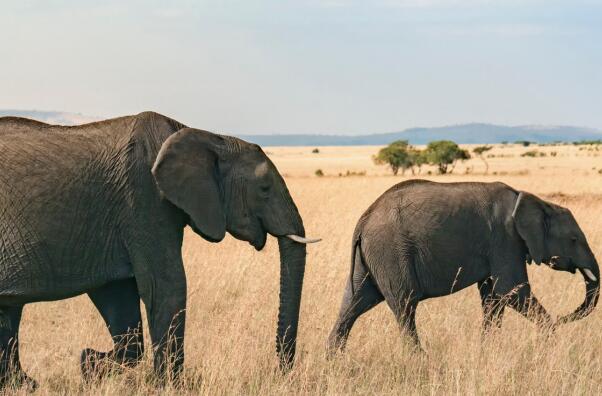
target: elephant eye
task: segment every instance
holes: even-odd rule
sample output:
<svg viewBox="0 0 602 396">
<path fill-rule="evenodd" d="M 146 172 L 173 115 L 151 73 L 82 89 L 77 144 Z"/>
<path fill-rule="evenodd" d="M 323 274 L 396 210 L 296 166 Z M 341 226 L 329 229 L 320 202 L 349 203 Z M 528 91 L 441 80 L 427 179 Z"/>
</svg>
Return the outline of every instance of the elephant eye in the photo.
<svg viewBox="0 0 602 396">
<path fill-rule="evenodd" d="M 270 186 L 261 186 L 260 189 L 262 193 L 268 193 L 268 192 L 270 188 Z"/>
<path fill-rule="evenodd" d="M 572 242 L 577 242 L 578 238 L 576 236 L 572 236 L 571 239 Z"/>
</svg>

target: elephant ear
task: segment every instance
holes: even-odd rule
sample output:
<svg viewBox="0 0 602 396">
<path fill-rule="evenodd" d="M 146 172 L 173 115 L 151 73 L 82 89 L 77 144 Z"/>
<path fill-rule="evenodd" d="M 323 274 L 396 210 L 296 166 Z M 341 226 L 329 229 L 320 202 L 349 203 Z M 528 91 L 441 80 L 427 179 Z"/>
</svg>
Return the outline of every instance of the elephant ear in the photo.
<svg viewBox="0 0 602 396">
<path fill-rule="evenodd" d="M 546 239 L 547 204 L 542 200 L 531 194 L 520 191 L 512 215 L 515 225 L 517 231 L 526 244 L 530 255 L 535 263 L 539 264 L 543 261 L 547 254 Z"/>
<path fill-rule="evenodd" d="M 152 172 L 158 187 L 164 196 L 173 204 L 188 214 L 191 220 L 190 224 L 192 228 L 204 238 L 213 242 L 221 241 L 225 237 L 226 227 L 226 217 L 220 191 L 220 179 L 218 165 L 219 157 L 217 153 L 221 137 L 204 131 L 186 128 L 180 130 L 169 137 L 163 144 L 158 154 L 153 167 Z"/>
</svg>

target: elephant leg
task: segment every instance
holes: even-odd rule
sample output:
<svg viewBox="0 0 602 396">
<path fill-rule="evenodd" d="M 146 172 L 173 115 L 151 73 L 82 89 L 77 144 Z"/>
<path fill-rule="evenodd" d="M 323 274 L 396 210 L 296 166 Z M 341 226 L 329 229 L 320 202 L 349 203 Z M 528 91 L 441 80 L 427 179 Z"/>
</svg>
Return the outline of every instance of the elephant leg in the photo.
<svg viewBox="0 0 602 396">
<path fill-rule="evenodd" d="M 154 370 L 159 382 L 171 382 L 179 385 L 179 377 L 183 368 L 184 358 L 184 335 L 186 311 L 186 281 L 183 268 L 179 266 L 172 269 L 171 273 L 162 273 L 161 279 L 157 276 L 137 278 L 141 297 L 145 304 L 148 319 L 150 334 L 154 352 Z"/>
<path fill-rule="evenodd" d="M 328 352 L 330 356 L 335 352 L 344 349 L 351 330 L 357 318 L 384 300 L 383 296 L 377 288 L 369 274 L 361 262 L 355 267 L 352 275 L 347 283 L 338 318 L 330 334 L 328 342 Z"/>
<path fill-rule="evenodd" d="M 402 331 L 409 335 L 412 341 L 418 349 L 421 349 L 415 321 L 416 309 L 419 302 L 422 298 L 422 293 L 418 284 L 415 280 L 414 266 L 412 262 L 413 257 L 406 257 L 396 260 L 387 266 L 388 270 L 377 281 L 379 287 L 388 305 L 392 311 Z"/>
<path fill-rule="evenodd" d="M 37 388 L 37 383 L 24 372 L 20 364 L 18 337 L 18 331 L 22 313 L 23 306 L 5 306 L 0 308 L 0 387 L 11 386 L 19 387 L 24 386 L 33 391 Z"/>
<path fill-rule="evenodd" d="M 494 293 L 494 285 L 492 277 L 478 283 L 479 292 L 481 297 L 481 302 L 483 313 L 483 321 L 482 330 L 484 334 L 490 331 L 492 327 L 499 328 L 501 327 L 505 306 L 501 298 Z"/>
<path fill-rule="evenodd" d="M 523 252 L 512 249 L 507 249 L 494 252 L 494 258 L 491 264 L 493 282 L 496 294 L 501 297 L 502 303 L 510 306 L 522 315 L 536 324 L 543 330 L 549 330 L 554 328 L 554 323 L 551 317 L 533 294 L 528 280 L 528 276 Z M 508 263 L 515 263 L 518 265 L 509 266 Z"/>
<path fill-rule="evenodd" d="M 415 318 L 417 306 L 419 301 L 419 299 L 408 294 L 403 294 L 402 296 L 389 299 L 385 298 L 390 308 L 393 312 L 402 332 L 410 336 L 411 342 L 421 351 L 420 343 L 417 331 Z"/>
<path fill-rule="evenodd" d="M 416 347 L 420 350 L 420 344 L 415 322 L 416 308 L 423 295 L 415 268 L 413 254 L 409 253 L 409 249 L 393 249 L 387 241 L 380 238 L 369 238 L 362 241 L 362 251 L 367 252 L 364 257 L 366 267 L 370 269 L 371 276 L 387 304 L 394 314 L 401 331 L 409 336 Z"/>
<path fill-rule="evenodd" d="M 81 371 L 85 380 L 99 379 L 114 369 L 118 369 L 122 367 L 134 367 L 141 359 L 144 351 L 141 312 L 140 314 L 140 299 L 135 278 L 130 279 L 115 281 L 88 293 L 90 298 L 102 316 L 109 330 L 114 342 L 113 350 L 106 352 L 101 352 L 88 348 L 84 349 L 81 354 Z"/>
<path fill-rule="evenodd" d="M 529 283 L 518 286 L 512 293 L 507 296 L 508 304 L 514 309 L 528 319 L 534 322 L 540 329 L 545 330 L 554 329 L 554 323 L 551 317 L 533 294 L 532 293 Z"/>
</svg>

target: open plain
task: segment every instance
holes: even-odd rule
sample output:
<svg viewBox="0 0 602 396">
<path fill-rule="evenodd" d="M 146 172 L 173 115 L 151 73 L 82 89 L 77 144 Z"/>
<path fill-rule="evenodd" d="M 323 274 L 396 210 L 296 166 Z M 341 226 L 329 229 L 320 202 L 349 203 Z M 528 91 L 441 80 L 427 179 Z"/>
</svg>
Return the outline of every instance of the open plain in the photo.
<svg viewBox="0 0 602 396">
<path fill-rule="evenodd" d="M 415 354 L 400 334 L 388 308 L 383 303 L 359 319 L 352 332 L 346 352 L 330 361 L 325 358 L 325 343 L 338 311 L 349 266 L 351 236 L 358 217 L 379 195 L 394 184 L 412 177 L 446 182 L 465 181 L 501 181 L 572 209 L 599 260 L 602 256 L 602 147 L 569 145 L 547 146 L 496 145 L 486 154 L 490 172 L 484 175 L 485 164 L 478 156 L 457 165 L 451 175 L 435 175 L 435 167 L 424 166 L 419 175 L 393 176 L 387 167 L 374 165 L 371 158 L 380 147 L 319 147 L 319 153 L 312 153 L 313 147 L 264 148 L 280 170 L 302 215 L 308 236 L 324 238 L 321 243 L 309 246 L 302 304 L 296 367 L 287 375 L 279 374 L 274 346 L 277 310 L 279 266 L 276 239 L 270 238 L 264 250 L 257 253 L 250 245 L 227 236 L 219 245 L 206 242 L 187 229 L 184 247 L 184 256 L 188 280 L 185 381 L 184 389 L 168 388 L 158 391 L 149 383 L 152 363 L 148 355 L 140 366 L 98 384 L 84 385 L 79 376 L 79 353 L 82 348 L 108 349 L 112 343 L 101 318 L 85 296 L 63 301 L 26 305 L 20 334 L 21 358 L 26 371 L 41 382 L 37 394 L 93 393 L 98 394 L 222 394 L 503 394 L 602 394 L 602 313 L 599 309 L 585 319 L 562 327 L 550 337 L 540 335 L 533 324 L 508 309 L 501 330 L 481 339 L 481 306 L 476 285 L 447 297 L 425 301 L 418 307 L 417 326 L 426 354 Z M 574 310 L 583 298 L 584 288 L 581 276 L 552 271 L 544 266 L 531 265 L 528 272 L 536 295 L 554 317 Z M 536 150 L 535 157 L 521 157 L 524 152 Z M 325 176 L 315 176 L 319 168 Z"/>
</svg>

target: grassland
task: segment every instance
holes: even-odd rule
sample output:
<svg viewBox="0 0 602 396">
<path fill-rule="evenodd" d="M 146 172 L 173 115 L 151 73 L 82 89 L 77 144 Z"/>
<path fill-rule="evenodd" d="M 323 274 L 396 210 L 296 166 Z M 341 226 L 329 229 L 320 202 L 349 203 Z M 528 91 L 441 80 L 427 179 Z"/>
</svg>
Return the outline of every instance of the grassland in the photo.
<svg viewBox="0 0 602 396">
<path fill-rule="evenodd" d="M 359 319 L 353 330 L 346 353 L 329 362 L 324 355 L 325 342 L 337 313 L 349 265 L 350 241 L 355 222 L 368 205 L 386 189 L 411 175 L 393 177 L 385 167 L 375 167 L 370 159 L 378 147 L 320 148 L 320 154 L 311 154 L 313 147 L 265 149 L 283 174 L 303 216 L 308 235 L 323 237 L 323 242 L 309 247 L 302 307 L 297 365 L 288 376 L 279 375 L 274 350 L 279 268 L 276 240 L 270 239 L 264 251 L 256 252 L 251 246 L 230 237 L 215 246 L 187 231 L 184 253 L 189 285 L 189 298 L 186 337 L 186 390 L 163 389 L 166 394 L 334 394 L 602 394 L 602 312 L 598 310 L 585 320 L 561 327 L 551 338 L 541 336 L 531 323 L 509 310 L 501 330 L 484 339 L 480 338 L 481 310 L 476 286 L 447 297 L 424 302 L 418 307 L 417 325 L 426 355 L 415 355 L 402 337 L 387 307 L 383 303 Z M 146 394 L 156 392 L 146 381 L 152 370 L 148 356 L 140 367 L 96 385 L 82 385 L 79 374 L 78 361 L 81 348 L 108 349 L 112 343 L 101 319 L 85 296 L 64 301 L 26 306 L 21 330 L 22 360 L 25 369 L 40 382 L 39 394 L 91 393 L 98 394 Z M 419 177 L 446 182 L 465 180 L 503 181 L 519 189 L 528 190 L 571 208 L 598 257 L 602 257 L 602 155 L 602 151 L 574 146 L 529 147 L 496 145 L 489 157 L 490 173 L 484 176 L 484 165 L 478 157 L 458 165 L 451 176 L 427 175 L 431 168 L 425 167 Z M 584 291 L 581 277 L 530 265 L 529 272 L 535 293 L 554 316 L 569 312 L 582 301 Z M 545 157 L 520 157 L 521 153 L 532 150 L 548 153 Z M 341 176 L 348 172 L 367 173 L 363 176 Z M 322 169 L 325 176 L 315 177 L 315 170 Z"/>
</svg>

